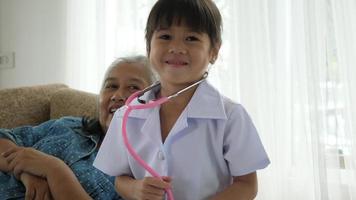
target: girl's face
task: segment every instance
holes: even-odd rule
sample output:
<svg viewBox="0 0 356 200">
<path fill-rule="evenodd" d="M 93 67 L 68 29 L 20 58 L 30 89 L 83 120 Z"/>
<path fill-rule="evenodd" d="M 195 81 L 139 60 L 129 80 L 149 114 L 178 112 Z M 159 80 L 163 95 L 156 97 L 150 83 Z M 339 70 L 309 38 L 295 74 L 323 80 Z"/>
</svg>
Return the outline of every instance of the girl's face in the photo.
<svg viewBox="0 0 356 200">
<path fill-rule="evenodd" d="M 133 93 L 146 87 L 150 85 L 150 76 L 145 68 L 139 63 L 122 63 L 113 68 L 105 79 L 104 81 L 103 88 L 101 89 L 99 102 L 100 106 L 99 115 L 99 119 L 100 123 L 103 128 L 104 132 L 106 132 L 109 126 L 114 113 L 117 109 L 124 105 L 127 98 Z"/>
<path fill-rule="evenodd" d="M 209 36 L 205 33 L 200 33 L 192 31 L 189 27 L 182 25 L 181 26 L 173 25 L 167 28 L 156 30 L 153 34 L 151 41 L 151 51 L 149 52 L 149 56 L 151 63 L 159 75 L 163 88 L 164 86 L 175 87 L 184 87 L 196 81 L 201 79 L 208 66 L 209 62 L 216 58 L 220 47 L 212 47 L 211 45 Z"/>
</svg>

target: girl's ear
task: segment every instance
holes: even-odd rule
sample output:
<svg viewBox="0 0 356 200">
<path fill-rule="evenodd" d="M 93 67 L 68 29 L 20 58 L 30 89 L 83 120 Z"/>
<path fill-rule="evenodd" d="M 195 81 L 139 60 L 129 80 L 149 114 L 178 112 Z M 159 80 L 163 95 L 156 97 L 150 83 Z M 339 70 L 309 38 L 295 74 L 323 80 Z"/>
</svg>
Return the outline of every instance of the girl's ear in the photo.
<svg viewBox="0 0 356 200">
<path fill-rule="evenodd" d="M 221 45 L 221 43 L 217 43 L 212 47 L 211 52 L 211 56 L 212 54 L 210 61 L 211 64 L 214 64 L 218 57 L 219 52 Z"/>
<path fill-rule="evenodd" d="M 209 62 L 212 64 L 214 64 L 217 58 L 218 57 L 212 57 L 212 58 Z"/>
</svg>

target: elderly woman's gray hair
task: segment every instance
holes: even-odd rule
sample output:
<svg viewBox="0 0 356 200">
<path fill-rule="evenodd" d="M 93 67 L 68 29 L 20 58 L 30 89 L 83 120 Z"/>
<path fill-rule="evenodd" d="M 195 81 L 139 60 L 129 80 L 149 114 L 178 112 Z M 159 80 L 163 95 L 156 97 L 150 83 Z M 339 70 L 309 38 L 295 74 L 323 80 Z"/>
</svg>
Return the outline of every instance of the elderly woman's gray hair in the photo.
<svg viewBox="0 0 356 200">
<path fill-rule="evenodd" d="M 104 78 L 104 80 L 105 80 L 112 70 L 113 68 L 117 67 L 121 64 L 128 63 L 126 64 L 134 63 L 138 63 L 143 65 L 143 66 L 147 71 L 147 72 L 150 76 L 150 82 L 151 84 L 158 80 L 157 75 L 156 73 L 150 65 L 150 63 L 147 57 L 142 55 L 135 55 L 137 56 L 132 56 L 122 57 L 115 59 L 111 64 L 106 71 Z M 101 89 L 103 86 L 102 84 L 102 86 Z"/>
</svg>

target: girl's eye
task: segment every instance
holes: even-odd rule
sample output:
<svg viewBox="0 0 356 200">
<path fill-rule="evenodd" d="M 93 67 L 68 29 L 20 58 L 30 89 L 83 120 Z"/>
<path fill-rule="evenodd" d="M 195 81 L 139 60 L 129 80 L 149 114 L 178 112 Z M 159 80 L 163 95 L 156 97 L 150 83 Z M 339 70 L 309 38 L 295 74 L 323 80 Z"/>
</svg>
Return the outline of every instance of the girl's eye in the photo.
<svg viewBox="0 0 356 200">
<path fill-rule="evenodd" d="M 185 39 L 188 41 L 198 41 L 199 39 L 195 36 L 190 36 Z"/>
<path fill-rule="evenodd" d="M 128 87 L 130 91 L 137 91 L 141 89 L 139 86 L 135 85 L 131 85 Z"/>
<path fill-rule="evenodd" d="M 171 36 L 167 34 L 163 34 L 159 36 L 159 39 L 167 40 L 171 39 Z"/>
</svg>

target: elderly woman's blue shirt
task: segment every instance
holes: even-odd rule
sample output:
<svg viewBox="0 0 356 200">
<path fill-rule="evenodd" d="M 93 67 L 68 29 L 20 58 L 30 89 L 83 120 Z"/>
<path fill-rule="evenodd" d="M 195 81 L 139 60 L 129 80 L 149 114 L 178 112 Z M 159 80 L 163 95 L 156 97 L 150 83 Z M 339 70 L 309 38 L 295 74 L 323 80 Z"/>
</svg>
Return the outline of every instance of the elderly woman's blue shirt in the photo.
<svg viewBox="0 0 356 200">
<path fill-rule="evenodd" d="M 10 129 L 0 129 L 0 138 L 4 138 L 9 139 L 14 142 L 19 146 L 30 147 L 34 148 L 40 151 L 57 157 L 64 161 L 72 170 L 87 193 L 94 199 L 120 199 L 115 190 L 114 183 L 114 178 L 107 175 L 95 168 L 92 164 L 97 153 L 97 146 L 100 139 L 100 134 L 90 135 L 82 130 L 82 118 L 69 117 L 65 117 L 57 120 L 51 120 L 36 126 L 27 126 Z M 14 178 L 15 177 L 4 172 L 0 172 L 0 199 L 20 199 L 24 198 L 25 192 L 25 188 L 21 182 Z"/>
</svg>

